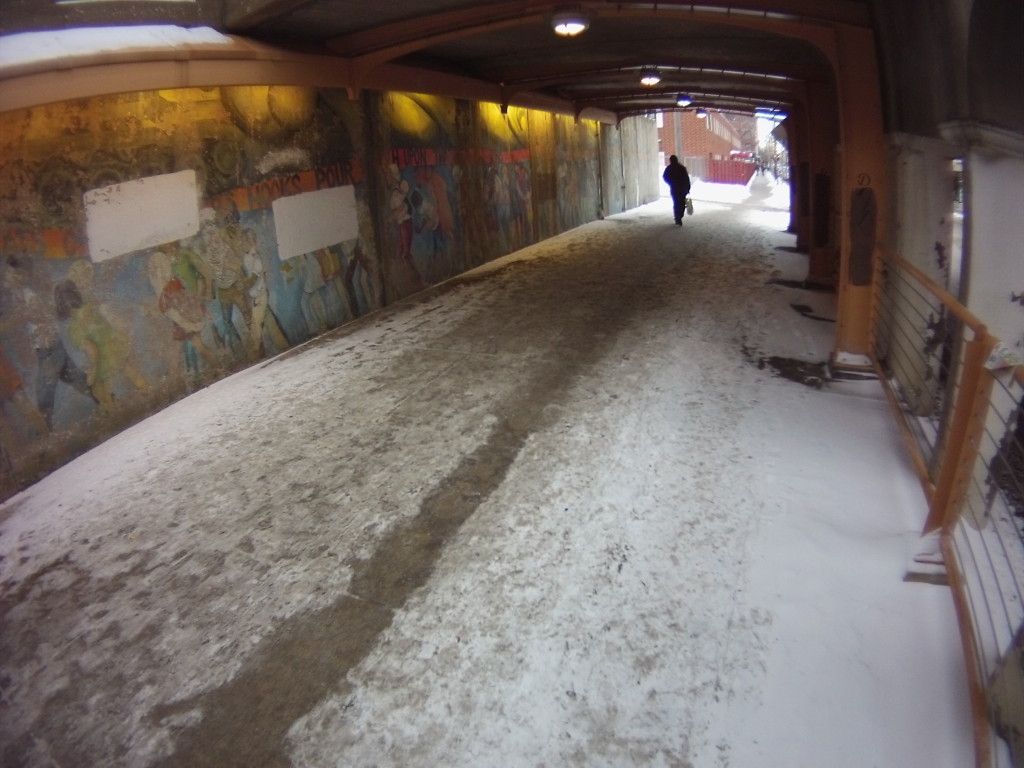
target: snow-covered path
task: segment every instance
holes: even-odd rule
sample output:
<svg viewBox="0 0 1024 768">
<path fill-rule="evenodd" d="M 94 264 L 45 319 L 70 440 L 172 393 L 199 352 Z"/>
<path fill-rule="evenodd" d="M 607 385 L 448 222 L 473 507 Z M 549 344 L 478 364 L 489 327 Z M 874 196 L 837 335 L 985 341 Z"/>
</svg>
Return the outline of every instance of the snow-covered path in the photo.
<svg viewBox="0 0 1024 768">
<path fill-rule="evenodd" d="M 697 214 L 675 229 L 667 200 L 585 226 L 521 252 L 203 390 L 102 445 L 0 507 L 0 685 L 3 689 L 0 752 L 12 766 L 201 766 L 670 766 L 696 768 L 962 768 L 971 762 L 969 715 L 951 597 L 945 588 L 901 581 L 926 510 L 877 383 L 815 389 L 773 375 L 768 358 L 823 362 L 831 349 L 834 296 L 791 287 L 804 276 L 804 257 L 793 253 L 783 186 L 750 190 L 696 185 Z"/>
</svg>

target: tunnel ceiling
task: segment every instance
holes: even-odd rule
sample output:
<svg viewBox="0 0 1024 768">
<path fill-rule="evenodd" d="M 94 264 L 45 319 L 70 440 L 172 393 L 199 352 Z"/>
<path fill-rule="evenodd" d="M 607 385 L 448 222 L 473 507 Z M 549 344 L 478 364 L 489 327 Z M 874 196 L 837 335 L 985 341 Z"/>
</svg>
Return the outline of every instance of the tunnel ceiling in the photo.
<svg viewBox="0 0 1024 768">
<path fill-rule="evenodd" d="M 832 82 L 829 60 L 802 33 L 817 34 L 833 25 L 871 26 L 870 0 L 762 0 L 758 2 L 587 2 L 567 3 L 526 0 L 469 3 L 449 0 L 208 0 L 165 2 L 159 0 L 79 1 L 62 5 L 51 0 L 3 0 L 11 5 L 3 33 L 46 27 L 165 22 L 211 26 L 225 32 L 293 48 L 326 53 L 350 60 L 355 78 L 388 63 L 416 66 L 420 73 L 432 73 L 467 76 L 502 88 L 507 104 L 528 94 L 561 100 L 579 114 L 590 108 L 620 117 L 674 108 L 680 95 L 688 95 L 696 106 L 742 111 L 763 107 L 785 110 L 800 98 L 809 81 Z M 561 38 L 552 31 L 552 13 L 569 8 L 579 9 L 589 17 L 590 28 L 575 38 Z M 641 69 L 656 68 L 662 82 L 650 87 L 639 84 Z"/>
<path fill-rule="evenodd" d="M 339 55 L 374 62 L 389 61 L 431 71 L 462 74 L 503 86 L 510 104 L 527 92 L 569 101 L 578 114 L 589 107 L 622 116 L 674 108 L 680 94 L 688 95 L 697 106 L 746 111 L 759 107 L 786 108 L 802 94 L 802 83 L 809 80 L 831 81 L 828 60 L 809 42 L 770 29 L 777 21 L 804 26 L 836 23 L 869 24 L 868 4 L 854 0 L 813 0 L 739 4 L 709 3 L 698 5 L 674 2 L 480 2 L 476 3 L 412 0 L 369 3 L 364 0 L 230 0 L 224 10 L 227 31 L 268 40 L 320 45 Z M 575 8 L 587 15 L 591 27 L 575 38 L 562 38 L 553 33 L 551 21 L 554 12 Z M 640 70 L 655 67 L 662 81 L 654 86 L 640 85 Z M 730 16 L 756 26 L 728 24 Z"/>
</svg>

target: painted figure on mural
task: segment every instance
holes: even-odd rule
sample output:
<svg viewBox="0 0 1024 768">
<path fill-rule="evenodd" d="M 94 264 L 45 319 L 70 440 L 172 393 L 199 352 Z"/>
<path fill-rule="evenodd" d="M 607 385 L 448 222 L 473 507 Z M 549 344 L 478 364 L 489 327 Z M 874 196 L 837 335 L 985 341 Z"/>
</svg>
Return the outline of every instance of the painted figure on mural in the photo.
<svg viewBox="0 0 1024 768">
<path fill-rule="evenodd" d="M 427 166 L 421 166 L 416 169 L 416 180 L 418 187 L 426 193 L 427 202 L 432 210 L 433 224 L 431 231 L 433 235 L 435 254 L 439 255 L 448 252 L 454 244 L 455 234 L 455 219 L 448 186 L 445 180 L 434 168 Z"/>
<path fill-rule="evenodd" d="M 690 178 L 686 168 L 679 161 L 677 155 L 671 155 L 668 164 L 663 173 L 663 179 L 669 187 L 671 197 L 673 205 L 673 218 L 676 226 L 681 226 L 683 217 L 686 212 L 686 199 L 691 187 Z"/>
<path fill-rule="evenodd" d="M 460 235 L 463 246 L 456 252 L 462 255 L 461 271 L 474 267 L 487 260 L 494 247 L 493 241 L 488 235 L 486 209 L 482 210 L 477 203 L 478 195 L 477 190 L 484 187 L 484 168 L 478 164 L 471 164 L 467 166 L 456 165 L 452 167 L 452 177 L 458 191 L 456 197 L 458 220 L 461 224 Z"/>
<path fill-rule="evenodd" d="M 67 338 L 71 346 L 84 356 L 83 364 L 91 393 L 102 408 L 109 409 L 114 406 L 116 385 L 121 377 L 139 391 L 146 389 L 148 384 L 132 362 L 132 342 L 129 334 L 104 306 L 88 299 L 92 281 L 92 266 L 89 262 L 79 261 L 72 265 L 69 271 L 69 277 L 56 285 L 55 292 L 58 319 L 66 324 Z"/>
<path fill-rule="evenodd" d="M 531 204 L 529 169 L 522 163 L 517 163 L 511 168 L 512 182 L 510 186 L 511 210 L 514 238 L 513 248 L 521 248 L 528 244 L 531 239 L 529 211 Z"/>
<path fill-rule="evenodd" d="M 88 385 L 86 373 L 69 354 L 59 332 L 49 277 L 36 268 L 32 259 L 9 257 L 4 265 L 3 279 L 0 283 L 0 335 L 15 333 L 30 345 L 35 364 L 35 407 L 42 416 L 48 429 L 53 429 L 58 384 L 64 383 L 80 394 L 96 402 Z"/>
<path fill-rule="evenodd" d="M 251 305 L 251 333 L 249 339 L 249 350 L 251 359 L 259 359 L 266 354 L 265 339 L 269 338 L 277 353 L 282 352 L 288 348 L 289 344 L 277 317 L 270 305 L 269 291 L 266 280 L 266 267 L 255 232 L 246 228 L 243 232 L 243 243 L 245 250 L 243 256 L 243 266 L 248 286 L 248 294 Z"/>
<path fill-rule="evenodd" d="M 310 337 L 326 332 L 329 328 L 329 322 L 326 307 L 321 290 L 326 286 L 320 261 L 315 253 L 311 252 L 296 257 L 292 260 L 301 282 L 300 306 L 307 328 Z"/>
<path fill-rule="evenodd" d="M 346 243 L 340 243 L 289 259 L 286 271 L 289 281 L 296 280 L 300 283 L 299 303 L 308 336 L 315 336 L 364 314 L 370 309 L 371 303 L 367 297 L 370 274 L 366 257 L 357 239 Z"/>
<path fill-rule="evenodd" d="M 370 298 L 373 293 L 370 284 L 372 273 L 369 260 L 359 240 L 341 245 L 345 260 L 345 267 L 342 286 L 348 296 L 348 303 L 352 310 L 352 317 L 358 317 L 369 312 L 372 305 Z"/>
<path fill-rule="evenodd" d="M 22 426 L 28 426 L 39 437 L 50 431 L 45 419 L 26 392 L 20 374 L 7 358 L 4 348 L 0 345 L 0 439 L 5 455 L 17 445 L 21 436 L 12 428 L 15 421 L 20 422 Z"/>
<path fill-rule="evenodd" d="M 237 354 L 245 353 L 249 348 L 248 341 L 252 324 L 252 307 L 248 294 L 248 283 L 244 268 L 244 237 L 236 212 L 222 220 L 212 208 L 204 208 L 200 214 L 200 231 L 203 248 L 203 257 L 206 267 L 204 271 L 211 279 L 216 303 L 220 315 L 218 329 L 227 345 L 231 346 Z"/>
<path fill-rule="evenodd" d="M 493 179 L 494 183 L 494 202 L 498 212 L 500 228 L 507 249 L 509 245 L 512 228 L 511 192 L 507 164 L 498 164 L 495 168 Z"/>
<path fill-rule="evenodd" d="M 394 265 L 392 279 L 396 284 L 396 290 L 399 295 L 405 295 L 420 289 L 426 285 L 415 264 L 412 249 L 414 233 L 413 208 L 410 198 L 410 184 L 401 177 L 401 172 L 396 164 L 391 164 L 387 170 L 389 181 L 389 206 L 391 222 L 397 230 L 399 262 Z"/>
<path fill-rule="evenodd" d="M 203 371 L 199 364 L 200 356 L 209 371 L 217 368 L 217 355 L 207 346 L 202 337 L 202 333 L 209 320 L 209 315 L 194 287 L 191 291 L 182 278 L 174 274 L 174 268 L 177 258 L 175 246 L 168 246 L 150 255 L 148 263 L 148 277 L 157 299 L 159 311 L 173 324 L 172 337 L 181 344 L 186 373 L 193 385 L 200 383 L 203 377 Z"/>
<path fill-rule="evenodd" d="M 439 228 L 439 220 L 434 203 L 430 195 L 419 189 L 413 189 L 409 196 L 415 233 L 429 232 L 433 241 L 433 250 L 437 250 L 437 244 Z"/>
<path fill-rule="evenodd" d="M 346 293 L 341 283 L 343 279 L 343 271 L 341 258 L 339 254 L 340 245 L 318 249 L 315 254 L 319 263 L 324 283 L 321 291 L 330 326 L 334 327 L 353 317 L 348 302 Z"/>
<path fill-rule="evenodd" d="M 512 230 L 511 194 L 509 187 L 509 180 L 506 166 L 497 163 L 488 167 L 485 191 L 485 207 L 488 230 L 498 235 L 501 251 L 510 250 L 510 237 Z"/>
<path fill-rule="evenodd" d="M 21 444 L 26 437 L 37 437 L 46 434 L 48 427 L 43 417 L 26 394 L 21 377 L 7 358 L 2 345 L 0 345 L 0 480 L 6 480 L 6 476 L 14 470 L 15 447 Z M 18 422 L 31 429 L 35 435 L 21 435 L 14 425 Z"/>
</svg>

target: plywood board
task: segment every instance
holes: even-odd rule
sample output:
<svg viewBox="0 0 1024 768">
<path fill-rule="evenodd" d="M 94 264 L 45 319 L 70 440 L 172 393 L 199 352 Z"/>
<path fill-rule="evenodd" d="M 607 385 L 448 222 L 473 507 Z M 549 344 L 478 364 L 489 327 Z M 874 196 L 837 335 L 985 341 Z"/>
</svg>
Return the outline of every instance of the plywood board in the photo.
<svg viewBox="0 0 1024 768">
<path fill-rule="evenodd" d="M 90 257 L 95 262 L 105 261 L 127 253 L 194 236 L 199 230 L 199 209 L 195 170 L 187 170 L 174 173 L 142 178 L 88 191 L 83 195 Z"/>
<path fill-rule="evenodd" d="M 282 260 L 291 258 L 358 237 L 359 232 L 354 187 L 349 185 L 330 188 L 279 198 L 272 203 L 279 255 Z"/>
</svg>

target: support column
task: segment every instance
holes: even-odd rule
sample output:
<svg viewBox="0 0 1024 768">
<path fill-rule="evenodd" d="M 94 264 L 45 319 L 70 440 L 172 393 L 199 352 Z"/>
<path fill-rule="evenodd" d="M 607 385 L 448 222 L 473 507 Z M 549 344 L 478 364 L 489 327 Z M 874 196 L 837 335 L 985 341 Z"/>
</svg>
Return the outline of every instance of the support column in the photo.
<svg viewBox="0 0 1024 768">
<path fill-rule="evenodd" d="M 841 148 L 840 152 L 839 209 L 840 260 L 837 333 L 833 359 L 837 365 L 868 365 L 869 359 L 875 271 L 879 261 L 881 246 L 886 228 L 887 204 L 886 156 L 879 81 L 873 35 L 870 30 L 842 26 L 837 31 L 837 84 L 839 92 Z"/>
<path fill-rule="evenodd" d="M 820 285 L 837 286 L 839 279 L 840 248 L 836 222 L 838 209 L 836 154 L 840 134 L 837 112 L 837 98 L 834 85 L 830 83 L 807 83 L 808 148 L 806 152 L 809 214 L 808 231 L 809 270 L 808 281 Z"/>
<path fill-rule="evenodd" d="M 808 253 L 809 217 L 810 212 L 808 180 L 806 170 L 809 166 L 807 147 L 807 125 L 806 114 L 803 104 L 793 105 L 788 118 L 781 124 L 785 127 L 790 166 L 790 220 L 789 231 L 796 235 L 796 247 L 798 251 Z"/>
</svg>

